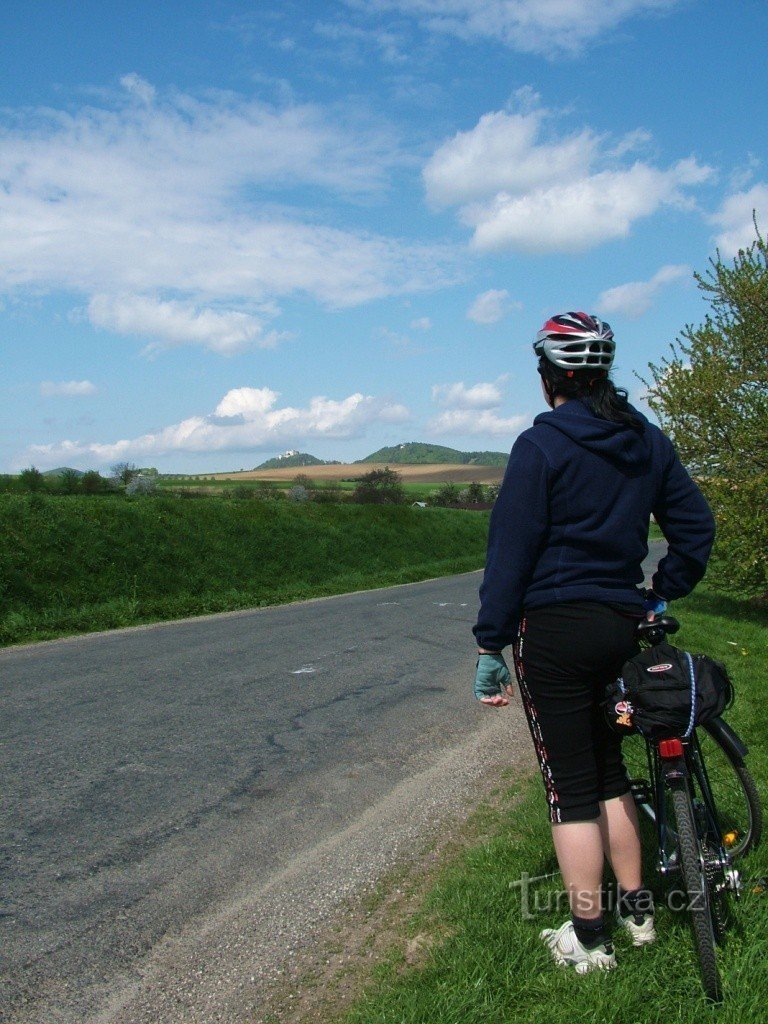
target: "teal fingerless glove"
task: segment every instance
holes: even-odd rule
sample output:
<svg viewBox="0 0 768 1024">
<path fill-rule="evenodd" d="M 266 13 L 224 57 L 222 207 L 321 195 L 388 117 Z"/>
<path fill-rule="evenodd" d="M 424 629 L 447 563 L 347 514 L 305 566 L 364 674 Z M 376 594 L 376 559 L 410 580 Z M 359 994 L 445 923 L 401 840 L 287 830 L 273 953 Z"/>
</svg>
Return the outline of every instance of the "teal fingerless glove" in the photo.
<svg viewBox="0 0 768 1024">
<path fill-rule="evenodd" d="M 512 682 L 510 673 L 502 654 L 479 654 L 476 666 L 476 672 L 474 684 L 474 694 L 477 700 L 499 697 L 504 698 L 505 704 L 507 695 L 511 692 Z"/>
</svg>

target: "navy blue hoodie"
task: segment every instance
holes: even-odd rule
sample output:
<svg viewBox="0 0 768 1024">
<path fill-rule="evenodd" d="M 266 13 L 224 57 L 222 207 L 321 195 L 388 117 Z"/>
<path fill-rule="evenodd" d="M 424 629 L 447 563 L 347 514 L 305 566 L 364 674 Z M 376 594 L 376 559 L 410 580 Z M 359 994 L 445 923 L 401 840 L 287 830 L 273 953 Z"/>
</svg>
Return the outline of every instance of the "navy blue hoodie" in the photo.
<svg viewBox="0 0 768 1024">
<path fill-rule="evenodd" d="M 514 443 L 500 492 L 491 515 L 485 575 L 480 591 L 481 607 L 474 633 L 480 647 L 495 651 L 514 641 L 523 611 L 559 602 L 580 600 L 642 607 L 643 560 L 646 556 L 649 521 L 653 513 L 668 543 L 668 553 L 661 561 L 651 583 L 655 592 L 669 601 L 687 595 L 703 576 L 714 537 L 714 519 L 703 496 L 682 465 L 668 437 L 633 409 L 643 423 L 643 432 L 596 416 L 581 400 L 571 400 L 540 416 Z"/>
</svg>

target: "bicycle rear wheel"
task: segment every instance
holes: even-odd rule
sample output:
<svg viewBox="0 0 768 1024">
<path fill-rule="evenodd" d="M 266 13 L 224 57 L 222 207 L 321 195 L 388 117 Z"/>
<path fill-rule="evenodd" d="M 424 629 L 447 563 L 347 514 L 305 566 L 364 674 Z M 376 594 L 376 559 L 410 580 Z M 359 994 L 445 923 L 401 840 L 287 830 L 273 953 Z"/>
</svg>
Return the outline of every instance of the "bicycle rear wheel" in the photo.
<svg viewBox="0 0 768 1024">
<path fill-rule="evenodd" d="M 735 745 L 724 736 L 719 723 L 714 722 L 696 730 L 696 740 L 695 749 L 704 763 L 719 821 L 722 842 L 732 862 L 759 845 L 763 824 L 762 805 L 755 783 Z"/>
<path fill-rule="evenodd" d="M 717 1002 L 722 1001 L 722 990 L 716 955 L 715 926 L 710 885 L 704 865 L 705 852 L 701 846 L 697 832 L 691 800 L 686 780 L 680 779 L 670 783 L 670 788 L 679 845 L 679 852 L 687 900 L 687 907 L 690 912 L 704 990 L 710 1000 Z"/>
</svg>

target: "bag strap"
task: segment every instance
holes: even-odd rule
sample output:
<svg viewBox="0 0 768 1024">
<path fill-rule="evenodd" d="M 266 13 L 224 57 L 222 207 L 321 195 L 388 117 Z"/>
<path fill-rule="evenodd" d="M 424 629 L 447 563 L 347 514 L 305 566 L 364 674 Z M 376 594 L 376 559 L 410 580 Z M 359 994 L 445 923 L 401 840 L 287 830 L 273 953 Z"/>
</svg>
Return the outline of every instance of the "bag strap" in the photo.
<svg viewBox="0 0 768 1024">
<path fill-rule="evenodd" d="M 683 738 L 688 739 L 693 731 L 696 714 L 696 680 L 693 659 L 689 652 L 683 651 L 687 660 L 689 673 L 691 684 L 691 711 L 688 726 L 684 734 Z"/>
</svg>

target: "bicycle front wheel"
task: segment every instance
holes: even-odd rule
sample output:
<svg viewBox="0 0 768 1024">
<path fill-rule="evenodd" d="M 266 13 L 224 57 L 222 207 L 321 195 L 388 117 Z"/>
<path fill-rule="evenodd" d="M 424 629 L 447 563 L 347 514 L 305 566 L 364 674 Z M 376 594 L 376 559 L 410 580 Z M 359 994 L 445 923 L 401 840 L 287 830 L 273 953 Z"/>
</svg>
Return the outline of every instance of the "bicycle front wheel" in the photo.
<svg viewBox="0 0 768 1024">
<path fill-rule="evenodd" d="M 710 1001 L 721 1002 L 722 990 L 716 955 L 715 929 L 710 889 L 704 865 L 704 854 L 697 833 L 691 800 L 685 780 L 677 780 L 670 785 L 673 808 L 679 845 L 679 852 L 687 900 L 687 908 L 690 912 L 704 990 Z"/>
<path fill-rule="evenodd" d="M 696 730 L 696 746 L 700 761 L 705 767 L 717 813 L 721 834 L 720 839 L 731 861 L 738 859 L 757 846 L 761 838 L 763 818 L 761 801 L 755 783 L 735 745 L 722 732 L 720 723 L 712 722 Z"/>
</svg>

